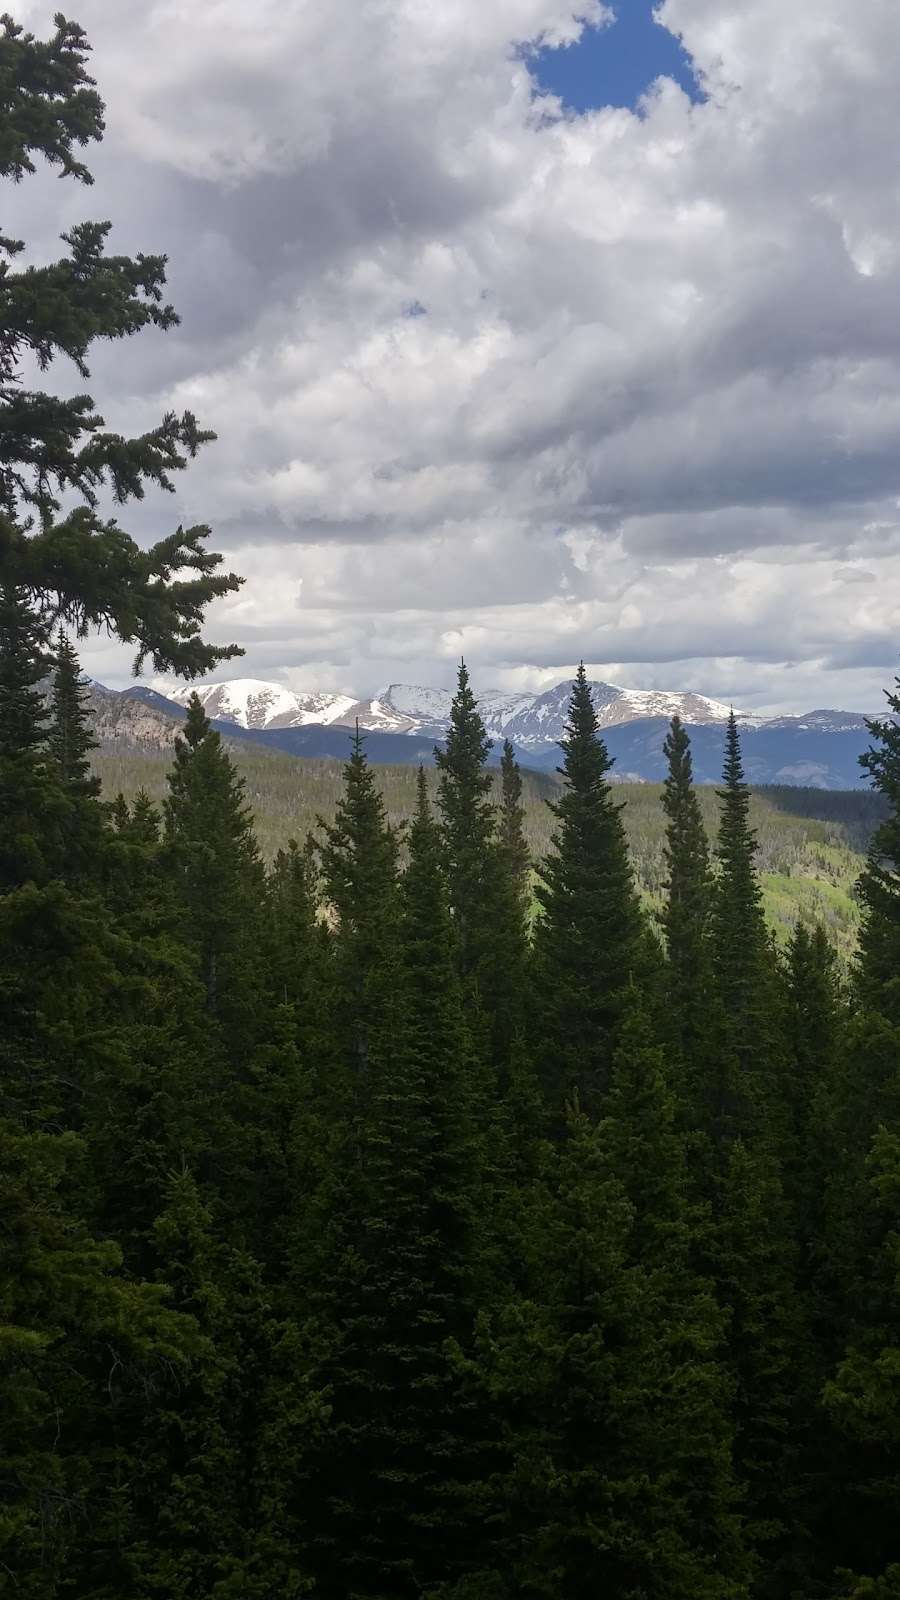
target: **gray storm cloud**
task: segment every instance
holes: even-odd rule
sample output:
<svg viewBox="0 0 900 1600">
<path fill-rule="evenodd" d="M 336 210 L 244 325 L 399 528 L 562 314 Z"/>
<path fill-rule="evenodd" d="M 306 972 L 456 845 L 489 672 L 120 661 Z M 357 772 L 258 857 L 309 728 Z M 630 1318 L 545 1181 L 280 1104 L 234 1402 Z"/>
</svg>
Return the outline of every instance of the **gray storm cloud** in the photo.
<svg viewBox="0 0 900 1600">
<path fill-rule="evenodd" d="M 166 405 L 190 405 L 220 436 L 171 500 L 148 502 L 134 525 L 149 538 L 180 516 L 206 520 L 248 584 L 211 618 L 211 632 L 246 644 L 246 672 L 361 692 L 395 676 L 445 683 L 462 648 L 481 682 L 538 685 L 584 657 L 639 684 L 677 683 L 770 706 L 874 705 L 900 628 L 900 216 L 896 203 L 898 29 L 891 0 L 664 0 L 659 20 L 681 36 L 708 93 L 696 106 L 669 80 L 653 85 L 638 113 L 606 109 L 575 118 L 536 94 L 524 44 L 571 45 L 586 22 L 616 24 L 601 6 L 558 0 L 335 0 L 329 5 L 85 2 L 75 12 L 91 36 L 109 124 L 91 192 L 43 178 L 13 194 L 3 221 L 46 257 L 59 230 L 81 215 L 112 217 L 117 249 L 166 249 L 183 327 L 100 355 L 94 388 L 114 426 L 140 426 Z M 99 642 L 84 658 L 96 676 L 126 682 L 126 657 Z M 31 3 L 13 8 L 36 32 L 50 27 L 50 15 Z"/>
</svg>

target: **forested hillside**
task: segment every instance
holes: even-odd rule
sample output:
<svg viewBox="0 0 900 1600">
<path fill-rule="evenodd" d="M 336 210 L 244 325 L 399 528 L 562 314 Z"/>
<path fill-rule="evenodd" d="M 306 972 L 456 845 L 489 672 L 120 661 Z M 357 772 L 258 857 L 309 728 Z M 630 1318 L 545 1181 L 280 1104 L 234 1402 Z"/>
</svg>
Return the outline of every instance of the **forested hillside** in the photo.
<svg viewBox="0 0 900 1600">
<path fill-rule="evenodd" d="M 797 920 L 822 921 L 843 958 L 855 949 L 860 914 L 855 891 L 869 839 L 885 810 L 877 793 L 864 790 L 841 792 L 792 789 L 754 791 L 750 815 L 758 843 L 757 861 L 767 922 L 781 942 L 788 938 Z M 303 840 L 321 817 L 332 821 L 343 788 L 342 765 L 337 760 L 289 757 L 237 741 L 228 748 L 235 767 L 243 779 L 261 853 L 268 861 L 293 838 Z M 638 886 L 647 903 L 659 912 L 666 878 L 662 785 L 622 784 L 616 788 Z M 170 756 L 165 750 L 140 750 L 102 745 L 92 753 L 92 767 L 109 799 L 122 792 L 130 801 L 142 788 L 156 804 L 165 796 Z M 558 795 L 558 782 L 551 775 L 523 770 L 523 827 L 532 857 L 537 861 L 548 849 L 554 820 L 546 802 Z M 414 810 L 417 778 L 414 767 L 377 765 L 373 770 L 390 824 L 401 829 Z M 715 793 L 705 785 L 696 792 L 707 833 L 715 836 L 718 810 Z M 430 794 L 436 794 L 437 773 L 431 768 L 425 774 Z M 493 788 L 499 793 L 500 775 L 492 773 Z"/>
<path fill-rule="evenodd" d="M 886 1600 L 900 1591 L 900 679 L 863 762 L 883 809 L 859 883 L 859 955 L 842 970 L 826 926 L 803 919 L 780 947 L 766 928 L 759 868 L 769 815 L 831 859 L 833 815 L 817 840 L 783 796 L 752 799 L 733 716 L 716 795 L 695 789 L 688 730 L 672 719 L 663 789 L 630 795 L 632 850 L 583 666 L 571 688 L 558 786 L 532 795 L 528 843 L 522 774 L 506 745 L 497 786 L 465 664 L 436 771 L 384 800 L 359 738 L 340 772 L 311 768 L 304 808 L 324 810 L 313 836 L 264 854 L 253 821 L 264 809 L 194 696 L 156 792 L 102 797 L 74 638 L 100 626 L 190 680 L 235 651 L 202 639 L 207 604 L 235 587 L 197 525 L 145 548 L 98 508 L 101 489 L 121 508 L 181 468 L 207 436 L 188 415 L 133 439 L 106 430 L 85 393 L 66 400 L 26 389 L 24 380 L 64 353 L 80 368 L 93 341 L 172 324 L 161 257 L 107 257 L 104 224 L 72 229 L 64 262 L 12 271 L 18 243 L 7 238 L 0 362 L 4 426 L 0 510 L 0 1593 L 24 1600 Z M 102 106 L 86 73 L 84 35 L 61 16 L 50 42 L 0 18 L 1 174 L 23 178 L 37 153 L 86 182 L 78 148 L 102 133 Z"/>
<path fill-rule="evenodd" d="M 862 952 L 848 987 L 824 925 L 800 921 L 781 955 L 765 933 L 753 812 L 733 719 L 711 847 L 684 727 L 674 718 L 662 793 L 635 792 L 631 821 L 656 913 L 641 907 L 620 800 L 583 672 L 573 687 L 559 786 L 539 797 L 552 830 L 536 862 L 526 835 L 522 776 L 507 746 L 498 789 L 464 667 L 434 788 L 420 772 L 400 840 L 358 737 L 314 837 L 261 859 L 244 781 L 195 698 L 156 808 L 147 793 L 101 801 L 74 651 L 60 637 L 50 706 L 40 692 L 50 641 L 22 595 L 7 590 L 0 619 L 0 772 L 7 816 L 1 928 L 7 1025 L 2 1044 L 9 1238 L 5 1568 L 27 1594 L 467 1596 L 486 1595 L 769 1596 L 877 1594 L 843 1572 L 888 1572 L 896 1558 L 894 1373 L 896 1114 L 899 1080 L 900 724 L 874 724 L 870 770 L 887 807 L 861 878 Z"/>
</svg>

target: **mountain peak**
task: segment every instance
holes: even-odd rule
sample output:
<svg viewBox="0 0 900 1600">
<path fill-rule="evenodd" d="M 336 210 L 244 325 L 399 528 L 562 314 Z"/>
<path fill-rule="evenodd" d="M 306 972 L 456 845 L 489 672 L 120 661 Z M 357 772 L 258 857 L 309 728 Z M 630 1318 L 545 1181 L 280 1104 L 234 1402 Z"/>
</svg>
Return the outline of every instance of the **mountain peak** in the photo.
<svg viewBox="0 0 900 1600">
<path fill-rule="evenodd" d="M 453 697 L 451 690 L 393 682 L 372 697 L 354 701 L 352 696 L 324 691 L 300 692 L 278 683 L 248 677 L 198 685 L 195 689 L 209 717 L 247 729 L 268 729 L 315 725 L 352 726 L 357 721 L 363 730 L 442 738 L 447 730 Z M 490 738 L 497 740 L 508 738 L 524 751 L 543 748 L 562 739 L 572 682 L 565 680 L 538 692 L 489 689 L 478 694 L 479 706 Z M 726 721 L 729 709 L 725 704 L 696 693 L 629 689 L 595 679 L 590 685 L 601 730 L 627 722 L 677 714 L 688 724 L 702 725 Z M 196 686 L 169 687 L 161 683 L 156 686 L 178 705 L 185 705 Z"/>
</svg>

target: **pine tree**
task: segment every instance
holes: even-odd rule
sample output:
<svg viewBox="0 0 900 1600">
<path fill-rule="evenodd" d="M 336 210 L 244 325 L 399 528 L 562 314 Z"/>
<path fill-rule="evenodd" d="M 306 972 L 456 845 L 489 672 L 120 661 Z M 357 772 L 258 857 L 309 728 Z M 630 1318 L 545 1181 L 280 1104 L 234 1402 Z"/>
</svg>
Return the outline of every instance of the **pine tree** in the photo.
<svg viewBox="0 0 900 1600">
<path fill-rule="evenodd" d="M 349 759 L 344 768 L 344 791 L 332 825 L 324 826 L 325 841 L 320 855 L 326 894 L 336 916 L 335 947 L 336 986 L 334 1022 L 335 1036 L 357 1089 L 361 1091 L 367 1076 L 372 1025 L 380 1022 L 386 976 L 392 962 L 396 939 L 397 837 L 387 823 L 384 804 L 365 754 L 363 738 L 357 725 Z"/>
<path fill-rule="evenodd" d="M 204 644 L 198 629 L 208 602 L 238 587 L 235 575 L 217 575 L 222 558 L 204 549 L 207 527 L 180 528 L 147 551 L 98 509 L 101 490 L 107 487 L 118 504 L 143 497 L 147 483 L 172 490 L 172 476 L 214 435 L 200 430 L 193 415 L 168 413 L 157 427 L 134 439 L 107 431 L 88 394 L 66 399 L 29 389 L 22 381 L 27 362 L 41 370 L 64 355 L 87 377 L 86 357 L 94 341 L 131 335 L 150 325 L 166 331 L 178 322 L 173 307 L 164 303 L 165 257 L 142 254 L 133 258 L 105 254 L 110 223 L 84 222 L 62 237 L 70 252 L 57 262 L 17 271 L 10 264 L 25 247 L 20 240 L 0 239 L 5 308 L 0 345 L 0 400 L 5 456 L 0 476 L 0 586 L 27 591 L 42 618 L 54 614 L 80 634 L 104 625 L 137 648 L 138 664 L 150 655 L 157 669 L 196 675 L 240 651 Z M 91 174 L 74 150 L 103 137 L 103 104 L 85 67 L 89 47 L 82 29 L 58 15 L 54 37 L 41 42 L 7 15 L 0 19 L 0 72 L 3 133 L 0 143 L 0 176 L 16 182 L 35 171 L 34 157 L 42 156 L 65 176 L 90 185 Z"/>
<path fill-rule="evenodd" d="M 523 906 L 527 911 L 531 862 L 529 850 L 524 831 L 524 808 L 522 802 L 523 788 L 521 774 L 513 746 L 508 739 L 504 740 L 501 763 L 501 800 L 499 812 L 499 842 L 508 872 L 518 893 Z"/>
<path fill-rule="evenodd" d="M 731 711 L 727 726 L 722 788 L 716 792 L 722 804 L 716 853 L 719 869 L 713 919 L 714 946 L 719 985 L 737 1033 L 754 1015 L 760 971 L 764 960 L 765 936 L 761 892 L 755 868 L 756 836 L 749 819 L 750 791 L 744 777 L 739 734 L 735 717 Z"/>
<path fill-rule="evenodd" d="M 61 875 L 69 882 L 99 882 L 104 878 L 107 862 L 108 823 L 105 808 L 98 804 L 100 780 L 92 775 L 89 757 L 96 744 L 91 728 L 77 654 L 61 630 L 57 642 L 50 700 L 50 721 L 47 740 L 47 756 L 68 802 L 68 808 L 63 824 L 64 856 Z"/>
<path fill-rule="evenodd" d="M 612 764 L 600 735 L 589 683 L 582 663 L 573 686 L 563 751 L 564 796 L 550 805 L 557 822 L 550 855 L 541 865 L 537 895 L 541 911 L 535 934 L 533 967 L 534 1021 L 539 1063 L 550 1105 L 556 1112 L 576 1090 L 586 1112 L 597 1106 L 608 1084 L 623 994 L 642 963 L 642 924 L 630 867 L 619 805 L 615 804 L 607 775 Z"/>
<path fill-rule="evenodd" d="M 167 1281 L 176 1308 L 196 1324 L 198 1335 L 191 1370 L 184 1376 L 178 1402 L 157 1408 L 143 1439 L 142 1504 L 148 1518 L 144 1540 L 131 1548 L 129 1575 L 135 1592 L 187 1600 L 205 1594 L 226 1600 L 267 1600 L 273 1593 L 291 1600 L 310 1591 L 310 1581 L 298 1554 L 300 1527 L 294 1495 L 301 1466 L 324 1421 L 321 1399 L 310 1386 L 297 1324 L 285 1310 L 278 1288 L 267 1284 L 253 1256 L 225 1242 L 191 1172 L 185 1168 L 169 1175 L 163 1206 L 152 1231 L 159 1275 Z"/>
<path fill-rule="evenodd" d="M 611 1168 L 617 1134 L 570 1108 L 564 1139 L 545 1153 L 541 1179 L 524 1195 L 529 1287 L 492 1316 L 482 1316 L 475 1354 L 459 1360 L 476 1396 L 486 1395 L 504 1422 L 504 1464 L 481 1484 L 479 1507 L 486 1534 L 482 1569 L 445 1591 L 457 1600 L 508 1600 L 521 1595 L 580 1598 L 604 1594 L 672 1600 L 702 1595 L 738 1600 L 747 1593 L 738 1522 L 733 1508 L 728 1451 L 727 1382 L 716 1360 L 722 1320 L 714 1301 L 700 1289 L 667 1309 L 661 1272 L 670 1271 L 669 1288 L 677 1271 L 638 1260 L 649 1249 L 654 1224 L 648 1212 L 640 1221 Z"/>
<path fill-rule="evenodd" d="M 708 842 L 694 787 L 689 735 L 677 714 L 672 720 L 663 748 L 669 766 L 663 788 L 662 803 L 667 819 L 665 857 L 668 875 L 667 896 L 661 919 L 666 938 L 669 974 L 668 999 L 675 1026 L 675 1038 L 683 1053 L 689 1057 L 704 1031 L 708 1013 L 711 970 L 710 912 L 712 884 Z"/>
<path fill-rule="evenodd" d="M 866 866 L 858 887 L 865 913 L 861 934 L 858 978 L 859 990 L 868 1008 L 877 1011 L 895 1025 L 900 1025 L 900 679 L 895 680 L 895 691 L 885 694 L 892 716 L 866 723 L 875 743 L 860 760 L 876 790 L 886 798 L 891 811 L 872 839 Z"/>
<path fill-rule="evenodd" d="M 73 864 L 98 837 L 102 824 L 98 801 L 88 796 L 78 807 L 64 788 L 47 747 L 46 709 L 40 687 L 48 666 L 46 630 L 20 592 L 7 590 L 0 597 L 0 804 L 4 825 L 0 833 L 0 994 L 4 1022 L 0 1034 L 0 1106 L 36 1128 L 67 1126 L 71 1117 L 78 1119 L 92 1065 L 104 1053 L 117 1053 L 107 1035 L 109 1008 L 116 985 L 115 943 L 106 906 L 97 894 L 72 893 L 67 880 Z"/>
<path fill-rule="evenodd" d="M 261 909 L 263 874 L 253 833 L 251 813 L 245 802 L 243 780 L 239 778 L 218 733 L 212 729 L 196 694 L 189 699 L 183 734 L 176 739 L 174 764 L 169 776 L 169 793 L 164 805 L 166 837 L 181 898 L 186 933 L 197 949 L 210 1011 L 243 1038 L 247 1020 L 245 1008 L 259 948 L 255 930 Z"/>
<path fill-rule="evenodd" d="M 66 808 L 64 795 L 46 772 L 47 712 L 40 687 L 49 667 L 49 642 L 46 628 L 35 615 L 22 590 L 9 586 L 0 590 L 0 811 L 4 825 L 0 831 L 0 889 L 10 889 L 29 880 L 44 882 L 57 871 L 63 854 L 62 825 Z"/>
<path fill-rule="evenodd" d="M 765 1130 L 778 1157 L 786 1154 L 787 1114 L 784 1102 L 786 1067 L 783 1033 L 783 998 L 778 971 L 766 931 L 761 890 L 755 864 L 758 840 L 750 822 L 750 791 L 744 777 L 739 734 L 733 711 L 727 726 L 722 788 L 716 792 L 721 803 L 716 855 L 718 868 L 713 899 L 711 924 L 716 995 L 724 1016 L 724 1033 L 720 1045 L 723 1060 L 718 1103 L 713 1112 L 713 1134 L 718 1140 Z"/>
<path fill-rule="evenodd" d="M 315 1010 L 323 977 L 322 966 L 327 950 L 325 927 L 318 919 L 319 877 L 314 840 L 309 839 L 303 848 L 291 839 L 287 849 L 278 851 L 269 874 L 268 889 L 269 931 L 267 964 L 269 969 L 269 986 L 276 1000 L 295 1007 L 299 1023 Z"/>
<path fill-rule="evenodd" d="M 477 1032 L 488 1061 L 506 1077 L 511 1052 L 521 1025 L 526 944 L 525 903 L 521 890 L 521 859 L 510 855 L 498 830 L 497 810 L 491 799 L 492 780 L 486 764 L 491 745 L 473 693 L 465 663 L 461 662 L 445 748 L 436 747 L 435 758 L 439 773 L 439 798 L 458 970 L 470 1005 L 478 1016 Z M 514 767 L 507 763 L 506 787 L 512 800 L 516 782 Z M 515 831 L 515 804 L 507 819 Z"/>
<path fill-rule="evenodd" d="M 180 1386 L 194 1350 L 193 1324 L 168 1307 L 164 1288 L 135 1281 L 121 1272 L 121 1254 L 114 1242 L 93 1237 L 70 1201 L 84 1154 L 72 1133 L 30 1132 L 0 1118 L 0 1195 L 5 1226 L 0 1231 L 0 1318 L 4 1356 L 0 1378 L 0 1473 L 4 1486 L 0 1516 L 0 1569 L 12 1592 L 32 1600 L 49 1600 L 72 1592 L 112 1600 L 127 1587 L 119 1558 L 140 1527 L 133 1489 L 142 1472 L 140 1439 L 160 1407 L 177 1406 Z"/>
<path fill-rule="evenodd" d="M 440 775 L 439 800 L 447 852 L 449 889 L 453 911 L 460 974 L 466 981 L 476 976 L 485 955 L 485 871 L 492 854 L 495 831 L 495 811 L 490 799 L 491 779 L 485 767 L 491 745 L 471 687 L 466 664 L 461 661 L 445 748 L 436 747 L 435 758 Z"/>
<path fill-rule="evenodd" d="M 675 1085 L 682 1124 L 690 1133 L 698 1192 L 710 1199 L 711 1144 L 717 1131 L 720 1107 L 727 1102 L 727 1049 L 724 1007 L 714 980 L 712 917 L 714 886 L 708 843 L 694 786 L 689 735 L 676 715 L 663 746 L 669 764 L 661 801 L 667 819 L 665 857 L 668 873 L 667 895 L 661 918 L 666 940 L 665 989 L 662 1016 L 664 1031 L 679 1062 Z"/>
<path fill-rule="evenodd" d="M 50 706 L 51 719 L 48 738 L 48 748 L 60 779 L 69 793 L 76 797 L 95 798 L 100 792 L 100 780 L 92 776 L 89 753 L 97 744 L 90 727 L 90 715 L 86 705 L 87 695 L 82 681 L 78 657 L 67 636 L 60 629 L 55 654 L 55 668 Z"/>
<path fill-rule="evenodd" d="M 878 1128 L 866 1164 L 866 1188 L 859 1193 L 856 1226 L 862 1271 L 846 1345 L 823 1394 L 825 1409 L 841 1435 L 834 1448 L 830 1490 L 831 1511 L 840 1510 L 840 1518 L 825 1526 L 825 1537 L 839 1564 L 885 1576 L 862 1582 L 853 1594 L 892 1594 L 900 1571 L 900 1543 L 895 1512 L 900 1475 L 900 1175 L 900 1122 L 896 1117 L 891 1125 Z"/>
<path fill-rule="evenodd" d="M 788 1001 L 786 1018 L 789 1059 L 785 1081 L 790 1130 L 788 1181 L 794 1202 L 796 1222 L 808 1260 L 822 1223 L 820 1200 L 830 1155 L 826 1150 L 831 1125 L 830 1100 L 834 1090 L 845 1015 L 839 980 L 837 956 L 821 923 L 811 929 L 798 921 L 787 948 Z"/>
<path fill-rule="evenodd" d="M 653 1414 L 666 1419 L 645 1446 L 648 1463 L 655 1448 L 671 1505 L 660 1507 L 681 1547 L 684 1592 L 702 1593 L 719 1579 L 725 1593 L 743 1588 L 750 1569 L 742 1537 L 738 1486 L 734 1469 L 733 1382 L 728 1365 L 727 1320 L 716 1295 L 714 1282 L 698 1267 L 698 1241 L 708 1236 L 708 1219 L 691 1182 L 688 1145 L 678 1125 L 677 1105 L 663 1050 L 656 1041 L 648 1012 L 638 990 L 631 989 L 598 1135 L 610 1171 L 634 1210 L 628 1253 L 646 1276 L 646 1314 L 653 1329 L 653 1361 L 644 1368 L 645 1383 L 655 1378 L 665 1402 Z"/>
<path fill-rule="evenodd" d="M 331 1430 L 314 1473 L 312 1526 L 318 1546 L 316 1592 L 326 1596 L 418 1596 L 459 1557 L 459 1519 L 447 1483 L 464 1467 L 469 1447 L 460 1436 L 444 1342 L 471 1317 L 471 1244 L 477 1173 L 470 1058 L 456 973 L 440 835 L 429 813 L 424 775 L 420 775 L 418 809 L 409 834 L 409 862 L 398 891 L 394 881 L 395 846 L 358 735 L 346 771 L 346 792 L 322 856 L 325 881 L 338 914 L 339 1006 L 353 1008 L 348 1067 L 331 1085 L 338 1125 L 315 1202 L 321 1253 L 305 1275 L 320 1284 L 316 1297 L 335 1344 L 319 1375 L 332 1397 Z"/>
</svg>

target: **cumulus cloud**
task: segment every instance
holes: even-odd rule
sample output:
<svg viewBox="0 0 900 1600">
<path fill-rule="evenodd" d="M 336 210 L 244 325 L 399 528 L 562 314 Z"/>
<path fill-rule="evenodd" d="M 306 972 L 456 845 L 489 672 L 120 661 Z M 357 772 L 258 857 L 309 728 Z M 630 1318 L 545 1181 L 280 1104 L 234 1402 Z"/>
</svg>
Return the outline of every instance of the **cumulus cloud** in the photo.
<svg viewBox="0 0 900 1600">
<path fill-rule="evenodd" d="M 247 646 L 247 672 L 362 692 L 396 676 L 446 683 L 463 649 L 480 681 L 512 687 L 550 682 L 583 655 L 600 671 L 636 684 L 693 687 L 780 709 L 825 703 L 870 708 L 900 646 L 900 220 L 896 200 L 896 16 L 889 0 L 662 0 L 658 21 L 682 39 L 707 96 L 695 105 L 669 79 L 653 84 L 639 107 L 572 115 L 537 90 L 528 45 L 575 47 L 584 26 L 615 27 L 615 7 L 584 0 L 334 0 L 330 6 L 172 0 L 82 0 L 109 125 L 89 194 L 48 180 L 21 186 L 6 218 L 45 256 L 56 232 L 82 214 L 110 214 L 120 249 L 167 249 L 182 329 L 100 355 L 94 384 L 112 422 L 137 427 L 166 405 L 189 405 L 220 434 L 176 496 L 143 507 L 134 526 L 148 538 L 180 516 L 213 522 L 218 543 L 249 580 L 211 619 L 211 632 Z M 127 681 L 126 658 L 99 642 L 85 657 L 96 676 Z M 14 11 L 38 32 L 50 23 L 42 6 L 23 0 Z"/>
</svg>

